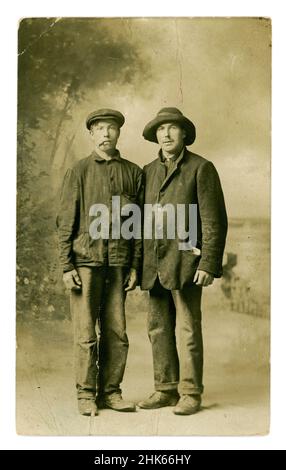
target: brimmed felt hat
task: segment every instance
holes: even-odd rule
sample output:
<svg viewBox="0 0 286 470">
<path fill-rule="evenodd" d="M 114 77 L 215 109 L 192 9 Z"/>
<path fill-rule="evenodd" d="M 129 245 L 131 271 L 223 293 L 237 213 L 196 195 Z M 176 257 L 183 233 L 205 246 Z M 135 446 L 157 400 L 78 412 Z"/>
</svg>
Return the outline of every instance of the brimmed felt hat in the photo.
<svg viewBox="0 0 286 470">
<path fill-rule="evenodd" d="M 125 119 L 122 113 L 116 110 L 105 108 L 97 110 L 89 114 L 86 120 L 86 127 L 90 130 L 91 125 L 96 121 L 99 120 L 113 119 L 118 123 L 119 127 L 122 127 L 125 121 Z"/>
<path fill-rule="evenodd" d="M 166 123 L 173 122 L 179 124 L 186 132 L 185 144 L 190 145 L 194 142 L 196 135 L 196 130 L 194 125 L 188 118 L 184 116 L 180 110 L 176 108 L 171 107 L 169 108 L 162 108 L 158 113 L 155 118 L 146 125 L 143 131 L 143 137 L 147 140 L 153 142 L 158 143 L 156 132 L 158 128 L 161 124 Z"/>
</svg>

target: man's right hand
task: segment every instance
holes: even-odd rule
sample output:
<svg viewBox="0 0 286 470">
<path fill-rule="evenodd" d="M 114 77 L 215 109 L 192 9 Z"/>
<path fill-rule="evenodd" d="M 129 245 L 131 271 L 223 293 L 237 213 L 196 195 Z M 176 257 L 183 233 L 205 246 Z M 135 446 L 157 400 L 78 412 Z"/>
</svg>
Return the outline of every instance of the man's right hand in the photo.
<svg viewBox="0 0 286 470">
<path fill-rule="evenodd" d="M 80 278 L 76 269 L 73 269 L 73 270 L 66 272 L 63 275 L 63 281 L 65 285 L 66 289 L 71 290 L 81 290 L 81 282 Z"/>
</svg>

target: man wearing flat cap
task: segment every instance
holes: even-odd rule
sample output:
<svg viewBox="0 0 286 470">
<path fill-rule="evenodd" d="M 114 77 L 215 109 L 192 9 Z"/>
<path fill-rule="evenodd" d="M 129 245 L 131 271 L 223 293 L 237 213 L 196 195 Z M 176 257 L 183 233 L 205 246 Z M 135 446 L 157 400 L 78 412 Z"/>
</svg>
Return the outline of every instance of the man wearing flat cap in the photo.
<svg viewBox="0 0 286 470">
<path fill-rule="evenodd" d="M 204 158 L 189 151 L 186 147 L 194 142 L 196 133 L 194 124 L 176 108 L 163 108 L 152 121 L 146 125 L 143 134 L 145 139 L 160 145 L 159 157 L 143 168 L 145 179 L 145 204 L 156 205 L 162 208 L 172 205 L 178 211 L 185 206 L 183 226 L 185 232 L 177 231 L 173 237 L 168 237 L 168 232 L 164 223 L 161 236 L 144 237 L 143 255 L 142 289 L 149 290 L 150 302 L 148 321 L 148 332 L 152 347 L 154 372 L 155 392 L 147 399 L 139 403 L 140 408 L 151 409 L 167 406 L 175 406 L 174 413 L 178 415 L 190 415 L 199 411 L 203 389 L 203 345 L 201 323 L 201 304 L 202 288 L 212 284 L 214 278 L 219 278 L 222 274 L 222 260 L 227 230 L 227 218 L 223 194 L 218 174 L 213 164 Z M 196 208 L 195 219 L 191 217 L 188 207 Z M 185 230 L 191 225 L 196 228 L 195 234 Z"/>
<path fill-rule="evenodd" d="M 123 400 L 120 387 L 123 377 L 127 358 L 128 344 L 124 306 L 127 292 L 135 288 L 137 284 L 138 271 L 141 265 L 142 249 L 142 239 L 123 239 L 121 232 L 115 237 L 111 237 L 111 227 L 114 217 L 112 201 L 115 196 L 119 198 L 122 205 L 129 203 L 141 204 L 143 196 L 142 179 L 142 170 L 135 164 L 123 158 L 116 148 L 121 128 L 125 120 L 123 115 L 118 111 L 110 109 L 100 109 L 87 116 L 86 125 L 94 144 L 94 150 L 88 157 L 81 160 L 73 167 L 67 170 L 62 188 L 57 222 L 59 241 L 60 259 L 63 271 L 63 280 L 66 288 L 70 290 L 70 303 L 74 332 L 76 383 L 79 412 L 84 415 L 97 415 L 98 405 L 120 411 L 135 411 L 135 404 Z M 107 208 L 109 216 L 107 236 L 96 237 L 91 229 L 97 214 L 95 208 Z M 101 333 L 98 339 L 97 330 Z"/>
</svg>

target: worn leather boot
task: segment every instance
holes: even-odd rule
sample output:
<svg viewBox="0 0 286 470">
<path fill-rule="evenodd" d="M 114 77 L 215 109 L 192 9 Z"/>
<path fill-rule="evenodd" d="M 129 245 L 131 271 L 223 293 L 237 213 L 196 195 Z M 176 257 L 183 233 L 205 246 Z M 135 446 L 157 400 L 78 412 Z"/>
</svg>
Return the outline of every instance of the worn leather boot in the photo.
<svg viewBox="0 0 286 470">
<path fill-rule="evenodd" d="M 112 409 L 116 411 L 127 412 L 132 412 L 136 411 L 136 407 L 134 403 L 123 400 L 122 396 L 120 392 L 111 392 L 113 393 L 106 394 L 101 397 L 100 402 L 100 407 L 104 408 L 108 408 Z"/>
<path fill-rule="evenodd" d="M 98 415 L 98 411 L 97 406 L 94 399 L 89 399 L 81 398 L 79 399 L 78 400 L 78 407 L 79 413 L 86 416 L 89 416 L 94 415 L 92 416 Z"/>
<path fill-rule="evenodd" d="M 187 395 L 182 395 L 176 406 L 173 411 L 175 415 L 190 415 L 194 414 L 199 411 L 201 403 L 201 396 L 199 395 L 189 395 L 185 394 Z"/>
<path fill-rule="evenodd" d="M 167 406 L 175 406 L 178 401 L 179 397 L 179 396 L 176 390 L 171 390 L 173 391 L 157 391 L 153 393 L 150 397 L 145 400 L 138 402 L 138 406 L 143 409 L 155 409 Z"/>
</svg>

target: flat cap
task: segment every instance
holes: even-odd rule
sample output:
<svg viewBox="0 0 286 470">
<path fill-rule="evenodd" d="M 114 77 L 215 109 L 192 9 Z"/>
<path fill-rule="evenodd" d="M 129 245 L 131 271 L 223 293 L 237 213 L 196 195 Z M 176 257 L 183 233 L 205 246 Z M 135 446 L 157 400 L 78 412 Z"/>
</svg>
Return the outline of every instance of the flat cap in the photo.
<svg viewBox="0 0 286 470">
<path fill-rule="evenodd" d="M 95 121 L 100 120 L 113 119 L 118 123 L 119 127 L 122 127 L 125 121 L 125 119 L 122 113 L 116 110 L 105 108 L 97 110 L 89 114 L 86 120 L 86 126 L 89 130 L 91 126 Z"/>
</svg>

